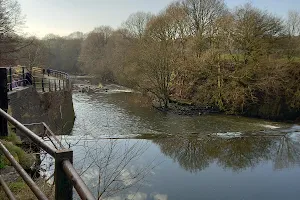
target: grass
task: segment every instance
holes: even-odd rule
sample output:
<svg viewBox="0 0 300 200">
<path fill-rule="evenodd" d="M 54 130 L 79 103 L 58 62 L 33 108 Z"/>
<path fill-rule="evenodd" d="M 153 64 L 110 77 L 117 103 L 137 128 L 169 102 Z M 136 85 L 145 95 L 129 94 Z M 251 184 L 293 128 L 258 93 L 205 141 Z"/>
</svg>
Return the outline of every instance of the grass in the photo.
<svg viewBox="0 0 300 200">
<path fill-rule="evenodd" d="M 35 195 L 33 193 L 23 180 L 20 178 L 16 181 L 8 184 L 8 186 L 17 199 L 27 200 L 31 200 L 36 199 Z M 40 179 L 40 180 L 35 181 L 36 183 L 42 191 L 50 200 L 53 199 L 54 199 L 54 191 L 49 184 L 47 184 L 44 180 Z M 0 199 L 2 200 L 6 200 L 9 198 L 7 198 L 5 193 L 0 186 Z"/>
<path fill-rule="evenodd" d="M 17 146 L 11 142 L 3 140 L 1 140 L 2 143 L 19 163 L 24 169 L 29 169 L 34 162 L 35 159 L 34 156 L 26 152 L 21 148 Z M 7 164 L 9 167 L 10 163 L 4 155 L 1 155 L 1 158 L 2 168 L 6 166 Z"/>
<path fill-rule="evenodd" d="M 34 161 L 36 159 L 32 155 L 26 152 L 21 148 L 17 145 L 21 145 L 22 143 L 21 139 L 12 131 L 13 127 L 10 125 L 9 124 L 8 130 L 9 132 L 7 137 L 1 137 L 0 140 L 3 144 L 14 157 L 20 164 L 24 169 L 29 169 Z M 4 155 L 0 152 L 0 169 L 5 168 L 5 166 L 9 166 L 11 164 L 10 163 Z"/>
</svg>

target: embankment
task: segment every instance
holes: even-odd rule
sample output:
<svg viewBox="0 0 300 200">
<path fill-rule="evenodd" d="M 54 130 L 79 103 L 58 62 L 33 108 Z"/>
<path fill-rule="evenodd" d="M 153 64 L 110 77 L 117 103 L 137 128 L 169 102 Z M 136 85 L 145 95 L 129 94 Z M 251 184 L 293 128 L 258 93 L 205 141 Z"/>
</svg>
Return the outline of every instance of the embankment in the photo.
<svg viewBox="0 0 300 200">
<path fill-rule="evenodd" d="M 72 91 L 59 91 L 43 93 L 39 93 L 33 88 L 27 88 L 25 89 L 11 92 L 8 94 L 9 100 L 9 107 L 11 111 L 12 116 L 19 121 L 24 124 L 29 124 L 36 123 L 45 122 L 55 134 L 68 134 L 72 129 L 74 123 L 75 115 L 73 107 L 72 96 Z M 43 130 L 37 126 L 34 129 L 37 134 L 41 134 Z"/>
</svg>

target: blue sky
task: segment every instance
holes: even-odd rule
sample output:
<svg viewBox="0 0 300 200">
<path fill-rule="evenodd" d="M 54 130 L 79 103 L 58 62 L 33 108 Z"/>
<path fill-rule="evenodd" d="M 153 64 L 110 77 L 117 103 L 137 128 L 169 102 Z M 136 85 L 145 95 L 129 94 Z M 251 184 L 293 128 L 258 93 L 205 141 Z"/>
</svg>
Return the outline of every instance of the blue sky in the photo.
<svg viewBox="0 0 300 200">
<path fill-rule="evenodd" d="M 19 0 L 22 8 L 22 12 L 26 17 L 26 27 L 24 31 L 36 36 L 41 37 L 49 33 L 58 34 L 63 36 L 75 31 L 87 32 L 91 31 L 95 27 L 102 25 L 109 25 L 115 28 L 119 27 L 123 21 L 125 21 L 130 14 L 139 11 L 144 11 L 156 13 L 164 8 L 174 0 Z M 268 10 L 283 18 L 289 10 L 293 9 L 300 10 L 300 0 L 250 0 L 225 0 L 225 1 L 229 8 L 234 8 L 235 6 L 250 2 L 255 6 L 265 10 Z"/>
</svg>

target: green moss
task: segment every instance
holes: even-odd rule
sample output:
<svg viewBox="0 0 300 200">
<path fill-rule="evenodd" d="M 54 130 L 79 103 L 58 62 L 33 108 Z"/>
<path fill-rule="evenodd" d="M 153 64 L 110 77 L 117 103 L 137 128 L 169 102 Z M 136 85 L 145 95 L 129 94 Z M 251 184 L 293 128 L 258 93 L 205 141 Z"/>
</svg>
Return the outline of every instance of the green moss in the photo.
<svg viewBox="0 0 300 200">
<path fill-rule="evenodd" d="M 14 182 L 10 184 L 9 183 L 9 188 L 11 189 L 13 193 L 17 193 L 21 191 L 22 190 L 26 189 L 27 187 L 26 183 L 21 180 L 20 181 Z"/>
<path fill-rule="evenodd" d="M 1 139 L 3 139 L 14 144 L 15 145 L 21 145 L 22 143 L 21 139 L 15 134 L 17 133 L 12 132 L 14 131 L 9 130 L 9 133 L 7 137 L 3 138 Z"/>
<path fill-rule="evenodd" d="M 20 164 L 24 169 L 29 169 L 33 163 L 35 158 L 30 154 L 26 153 L 24 150 L 10 142 L 3 140 L 1 140 L 1 141 L 7 149 L 14 157 Z M 1 154 L 1 159 L 2 165 L 10 165 L 10 162 L 2 155 Z"/>
</svg>

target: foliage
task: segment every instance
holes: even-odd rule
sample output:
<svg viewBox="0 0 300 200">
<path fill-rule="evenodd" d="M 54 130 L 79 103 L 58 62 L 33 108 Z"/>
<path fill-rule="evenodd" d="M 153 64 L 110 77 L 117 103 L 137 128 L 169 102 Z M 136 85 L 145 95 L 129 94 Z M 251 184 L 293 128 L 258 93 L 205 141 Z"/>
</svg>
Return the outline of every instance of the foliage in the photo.
<svg viewBox="0 0 300 200">
<path fill-rule="evenodd" d="M 1 140 L 1 141 L 7 149 L 14 157 L 20 164 L 24 169 L 29 169 L 32 165 L 34 161 L 34 157 L 30 154 L 26 153 L 24 150 L 10 142 L 3 140 Z M 9 161 L 3 156 L 5 155 L 1 155 L 4 163 L 4 165 L 10 165 Z"/>
<path fill-rule="evenodd" d="M 32 44 L 21 49 L 16 59 L 20 65 L 49 67 L 73 73 L 82 73 L 94 75 L 103 83 L 116 83 L 132 87 L 150 95 L 158 102 L 161 107 L 168 108 L 170 98 L 182 101 L 188 101 L 203 106 L 213 107 L 230 114 L 243 114 L 267 118 L 280 119 L 295 119 L 299 114 L 299 81 L 298 74 L 300 51 L 300 28 L 299 11 L 289 11 L 287 20 L 283 20 L 270 12 L 259 9 L 248 3 L 229 10 L 223 0 L 178 0 L 172 2 L 169 6 L 156 15 L 139 11 L 130 15 L 120 28 L 115 30 L 108 26 L 101 26 L 86 34 L 75 32 L 66 37 L 50 34 L 41 40 L 34 38 L 23 38 L 18 35 L 18 41 Z M 19 11 L 17 6 L 11 18 Z M 13 0 L 6 0 L 5 2 L 16 2 Z"/>
</svg>

